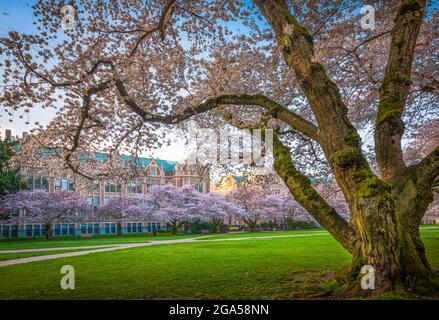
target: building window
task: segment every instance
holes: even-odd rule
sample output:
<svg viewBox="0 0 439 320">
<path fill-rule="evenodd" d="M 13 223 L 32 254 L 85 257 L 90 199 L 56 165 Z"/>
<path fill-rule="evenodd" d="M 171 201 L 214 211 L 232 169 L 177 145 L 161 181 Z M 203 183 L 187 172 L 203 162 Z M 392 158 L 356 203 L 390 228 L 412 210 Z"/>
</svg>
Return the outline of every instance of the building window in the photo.
<svg viewBox="0 0 439 320">
<path fill-rule="evenodd" d="M 116 224 L 114 223 L 105 223 L 105 233 L 108 234 L 115 234 L 116 232 Z"/>
<path fill-rule="evenodd" d="M 139 183 L 133 182 L 131 182 L 127 184 L 127 192 L 133 194 L 138 194 L 142 193 L 142 185 Z"/>
<path fill-rule="evenodd" d="M 93 196 L 95 197 L 89 197 L 87 200 L 89 205 L 93 207 L 95 211 L 100 204 L 100 198 L 97 196 Z"/>
<path fill-rule="evenodd" d="M 157 175 L 157 172 L 156 167 L 152 166 L 149 168 L 150 175 Z"/>
<path fill-rule="evenodd" d="M 32 232 L 33 230 L 32 225 L 26 225 L 25 229 L 26 231 L 26 237 L 31 237 L 33 236 L 33 232 Z"/>
<path fill-rule="evenodd" d="M 81 224 L 81 234 L 99 234 L 99 223 L 83 223 L 85 224 Z"/>
<path fill-rule="evenodd" d="M 33 225 L 33 236 L 37 237 L 41 235 L 41 227 L 43 226 L 39 225 Z"/>
<path fill-rule="evenodd" d="M 61 234 L 61 225 L 59 224 L 55 224 L 54 229 L 54 235 L 56 236 L 60 236 Z"/>
<path fill-rule="evenodd" d="M 18 237 L 18 225 L 9 225 L 3 224 L 5 225 L 0 225 L 0 236 L 4 237 L 2 238 L 7 238 L 11 237 L 14 238 Z"/>
<path fill-rule="evenodd" d="M 43 175 L 31 172 L 29 172 L 26 177 L 26 182 L 30 190 L 39 190 L 48 191 L 48 185 L 49 185 L 47 177 L 43 176 Z"/>
<path fill-rule="evenodd" d="M 74 224 L 55 224 L 54 227 L 54 235 L 57 236 L 74 236 L 75 234 L 75 229 Z"/>
<path fill-rule="evenodd" d="M 119 184 L 106 183 L 105 186 L 105 192 L 117 193 L 121 193 L 121 185 Z"/>
<path fill-rule="evenodd" d="M 127 223 L 127 232 L 130 233 L 141 233 L 142 231 L 142 223 Z"/>
<path fill-rule="evenodd" d="M 7 225 L 0 225 L 0 229 L 2 237 L 6 238 L 9 237 L 9 226 Z"/>
<path fill-rule="evenodd" d="M 61 234 L 64 236 L 68 235 L 68 225 L 66 224 L 62 224 L 62 230 Z"/>
<path fill-rule="evenodd" d="M 74 191 L 75 189 L 75 183 L 73 182 L 68 182 L 70 181 L 66 178 L 62 178 L 62 179 L 55 178 L 54 181 L 54 189 L 57 190 L 70 191 Z"/>
</svg>

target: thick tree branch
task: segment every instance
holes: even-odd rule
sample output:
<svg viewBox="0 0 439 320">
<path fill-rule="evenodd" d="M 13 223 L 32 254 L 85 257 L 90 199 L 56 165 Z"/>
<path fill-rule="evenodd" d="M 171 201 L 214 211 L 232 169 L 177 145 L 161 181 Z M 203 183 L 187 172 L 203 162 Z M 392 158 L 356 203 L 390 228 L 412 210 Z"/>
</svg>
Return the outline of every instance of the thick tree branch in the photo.
<svg viewBox="0 0 439 320">
<path fill-rule="evenodd" d="M 122 81 L 116 80 L 115 82 L 118 92 L 126 104 L 146 122 L 158 122 L 166 124 L 176 124 L 196 115 L 203 113 L 216 108 L 222 105 L 251 105 L 258 106 L 266 110 L 269 115 L 286 123 L 296 130 L 302 133 L 312 139 L 318 141 L 318 129 L 314 124 L 294 113 L 278 103 L 263 95 L 258 94 L 254 95 L 224 95 L 211 98 L 196 106 L 184 109 L 181 113 L 170 115 L 153 115 L 143 110 L 129 95 Z"/>
<path fill-rule="evenodd" d="M 420 188 L 429 189 L 433 188 L 437 182 L 437 178 L 439 177 L 439 145 L 416 166 L 416 171 L 418 180 L 418 184 Z"/>
<path fill-rule="evenodd" d="M 402 174 L 406 167 L 403 159 L 403 155 L 401 145 L 401 139 L 404 132 L 404 124 L 401 118 L 409 91 L 411 83 L 411 72 L 414 55 L 414 51 L 425 9 L 425 0 L 404 0 L 398 10 L 393 29 L 391 33 L 392 37 L 387 65 L 383 81 L 380 88 L 380 101 L 376 120 L 375 143 L 376 158 L 383 178 L 387 181 L 392 181 Z"/>
<path fill-rule="evenodd" d="M 273 149 L 274 161 L 274 168 L 277 173 L 283 180 L 296 201 L 297 201 L 336 239 L 351 253 L 355 252 L 357 239 L 354 231 L 347 221 L 340 216 L 333 207 L 328 204 L 312 186 L 309 178 L 296 169 L 291 158 L 290 151 L 279 139 L 276 133 L 274 135 Z"/>
<path fill-rule="evenodd" d="M 347 117 L 347 108 L 341 98 L 340 92 L 336 84 L 330 79 L 323 65 L 315 59 L 313 39 L 309 32 L 304 28 L 290 12 L 287 1 L 283 0 L 265 0 L 255 2 L 275 33 L 276 40 L 282 50 L 285 61 L 295 74 L 301 89 L 302 89 L 316 118 L 320 132 L 322 147 L 327 154 L 354 147 L 361 155 L 360 140 L 356 130 Z"/>
<path fill-rule="evenodd" d="M 137 49 L 142 41 L 151 34 L 155 32 L 159 31 L 162 39 L 164 38 L 165 34 L 166 23 L 169 19 L 172 14 L 172 13 L 176 0 L 170 0 L 165 6 L 163 10 L 162 14 L 158 23 L 155 27 L 150 29 L 146 31 L 137 39 L 129 55 L 129 57 L 131 57 L 136 53 Z"/>
</svg>

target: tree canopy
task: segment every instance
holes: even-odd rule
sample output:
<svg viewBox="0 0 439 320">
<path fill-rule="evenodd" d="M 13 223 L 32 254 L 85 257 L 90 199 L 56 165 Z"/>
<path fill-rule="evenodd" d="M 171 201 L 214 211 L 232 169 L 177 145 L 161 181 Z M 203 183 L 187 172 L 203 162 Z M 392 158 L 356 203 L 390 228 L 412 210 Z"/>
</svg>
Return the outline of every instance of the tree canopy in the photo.
<svg viewBox="0 0 439 320">
<path fill-rule="evenodd" d="M 8 141 L 0 141 L 0 197 L 10 193 L 13 193 L 26 188 L 26 184 L 22 179 L 19 174 L 19 170 L 11 168 L 9 162 L 14 153 L 13 151 L 16 145 L 16 143 Z"/>
</svg>

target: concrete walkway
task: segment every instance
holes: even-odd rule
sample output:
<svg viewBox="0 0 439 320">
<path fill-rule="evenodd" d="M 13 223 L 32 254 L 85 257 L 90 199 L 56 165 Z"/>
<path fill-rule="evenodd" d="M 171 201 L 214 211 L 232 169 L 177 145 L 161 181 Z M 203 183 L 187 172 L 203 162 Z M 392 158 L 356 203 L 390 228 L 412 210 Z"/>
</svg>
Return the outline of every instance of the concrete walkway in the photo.
<svg viewBox="0 0 439 320">
<path fill-rule="evenodd" d="M 17 253 L 31 253 L 36 252 L 57 251 L 75 250 L 86 249 L 92 249 L 97 248 L 112 247 L 117 246 L 120 244 L 116 244 L 114 245 L 104 245 L 84 246 L 63 247 L 47 248 L 41 248 L 29 249 L 9 250 L 0 250 L 0 254 Z"/>
<path fill-rule="evenodd" d="M 81 251 L 30 257 L 0 261 L 0 267 L 33 262 L 56 259 L 60 258 L 80 256 L 95 253 L 112 251 L 157 245 L 169 244 L 190 243 L 196 242 L 200 243 L 205 242 L 233 241 L 254 240 L 262 240 L 276 238 L 301 237 L 318 236 L 330 235 L 326 232 L 322 232 L 320 233 L 281 235 L 250 237 L 226 238 L 197 241 L 199 239 L 203 239 L 216 236 L 218 235 L 205 236 L 201 237 L 169 240 L 163 240 L 147 242 L 143 243 L 123 244 L 102 245 L 54 248 L 22 249 L 24 250 L 6 250 L 0 251 L 0 254 L 17 253 L 24 253 L 39 252 L 63 250 L 90 249 L 93 250 L 83 250 Z"/>
</svg>

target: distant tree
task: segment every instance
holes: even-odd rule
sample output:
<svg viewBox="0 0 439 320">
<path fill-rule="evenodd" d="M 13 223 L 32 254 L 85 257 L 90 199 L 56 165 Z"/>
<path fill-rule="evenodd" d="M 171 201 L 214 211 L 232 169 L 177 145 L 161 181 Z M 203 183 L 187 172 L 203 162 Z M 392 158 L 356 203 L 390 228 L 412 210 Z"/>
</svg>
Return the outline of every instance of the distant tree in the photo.
<svg viewBox="0 0 439 320">
<path fill-rule="evenodd" d="M 112 197 L 114 198 L 110 198 L 109 202 L 99 207 L 96 212 L 96 215 L 99 220 L 115 221 L 117 225 L 117 235 L 120 236 L 122 235 L 122 223 L 134 220 L 143 218 L 150 213 L 146 205 L 142 204 L 138 199 L 132 198 Z"/>
<path fill-rule="evenodd" d="M 238 188 L 228 194 L 228 199 L 234 203 L 240 208 L 238 216 L 250 229 L 253 232 L 257 231 L 257 227 L 259 223 L 269 220 L 274 214 L 276 208 L 267 197 L 268 193 L 262 189 L 258 188 Z"/>
<path fill-rule="evenodd" d="M 411 164 L 418 163 L 426 156 L 432 152 L 435 147 L 439 146 L 439 119 L 435 118 L 430 119 L 421 125 L 416 126 L 411 133 L 409 137 L 411 143 L 406 146 L 405 160 Z"/>
<path fill-rule="evenodd" d="M 11 223 L 23 223 L 24 219 L 28 223 L 40 223 L 45 224 L 46 230 L 46 239 L 51 241 L 52 235 L 52 224 L 59 222 L 78 222 L 78 211 L 89 211 L 90 207 L 85 198 L 79 194 L 71 191 L 50 192 L 38 191 L 34 192 L 26 191 L 20 191 L 18 192 L 9 194 L 3 197 L 0 203 L 0 210 L 5 214 L 15 211 L 24 210 L 24 213 L 11 217 L 8 221 Z"/>
<path fill-rule="evenodd" d="M 278 222 L 286 224 L 288 230 L 293 230 L 294 222 L 299 221 L 309 221 L 311 217 L 307 213 L 305 209 L 296 201 L 294 199 L 290 194 L 286 192 L 281 192 L 283 193 L 269 195 L 267 198 L 269 204 L 274 207 L 275 211 L 274 213 L 274 217 Z"/>
<path fill-rule="evenodd" d="M 4 141 L 0 141 L 0 197 L 10 193 L 16 192 L 21 189 L 26 189 L 26 184 L 22 179 L 19 174 L 19 170 L 10 168 L 9 161 L 13 154 L 13 149 L 17 143 L 14 142 Z"/>
<path fill-rule="evenodd" d="M 176 234 L 183 225 L 191 221 L 196 217 L 200 218 L 199 205 L 200 197 L 198 192 L 191 186 L 186 186 L 178 188 L 171 184 L 167 184 L 162 186 L 152 186 L 148 196 L 149 203 L 154 207 L 153 211 L 155 216 L 159 220 L 165 221 L 173 234 Z"/>
<path fill-rule="evenodd" d="M 210 221 L 214 226 L 216 232 L 220 231 L 222 225 L 224 225 L 224 221 L 227 221 L 236 216 L 239 215 L 240 208 L 233 203 L 227 200 L 226 197 L 212 193 L 207 194 L 202 194 L 201 200 L 199 203 L 199 209 L 202 214 L 204 220 Z"/>
</svg>

